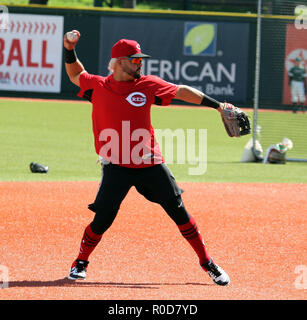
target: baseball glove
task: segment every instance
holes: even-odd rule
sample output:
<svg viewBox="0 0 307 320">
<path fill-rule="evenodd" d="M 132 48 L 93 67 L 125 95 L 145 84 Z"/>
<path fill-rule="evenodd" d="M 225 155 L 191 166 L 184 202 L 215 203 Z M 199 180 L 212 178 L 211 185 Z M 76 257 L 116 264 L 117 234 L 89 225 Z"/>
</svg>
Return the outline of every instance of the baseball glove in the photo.
<svg viewBox="0 0 307 320">
<path fill-rule="evenodd" d="M 31 162 L 29 166 L 30 167 L 30 171 L 33 173 L 47 173 L 48 171 L 48 167 L 41 164 L 35 162 Z"/>
<path fill-rule="evenodd" d="M 268 163 L 279 164 L 285 164 L 286 162 L 286 156 L 285 152 L 281 152 L 276 148 L 272 148 L 269 153 L 268 156 L 267 161 Z"/>
<path fill-rule="evenodd" d="M 222 107 L 221 117 L 224 125 L 227 132 L 230 137 L 239 137 L 243 135 L 249 134 L 251 131 L 250 127 L 250 123 L 247 115 L 240 109 L 228 103 L 224 103 Z"/>
</svg>

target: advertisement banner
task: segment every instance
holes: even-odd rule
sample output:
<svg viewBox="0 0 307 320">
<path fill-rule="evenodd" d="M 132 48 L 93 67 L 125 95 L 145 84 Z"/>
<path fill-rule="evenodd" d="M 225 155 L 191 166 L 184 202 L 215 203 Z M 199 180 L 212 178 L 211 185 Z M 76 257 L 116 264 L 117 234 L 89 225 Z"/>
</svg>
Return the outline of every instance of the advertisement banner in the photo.
<svg viewBox="0 0 307 320">
<path fill-rule="evenodd" d="M 61 87 L 62 53 L 63 44 L 62 40 L 63 36 L 63 16 L 58 16 L 13 14 L 9 14 L 9 23 L 6 28 L 0 28 L 0 90 L 15 91 L 48 92 L 60 93 Z"/>
<path fill-rule="evenodd" d="M 156 75 L 172 83 L 189 85 L 221 101 L 246 102 L 248 59 L 249 23 L 191 21 L 163 19 L 151 19 L 116 17 L 101 17 L 100 74 L 107 75 L 107 67 L 110 59 L 110 54 L 113 44 L 122 38 L 137 40 L 145 53 L 149 54 L 152 58 L 143 60 L 143 73 Z"/>
<path fill-rule="evenodd" d="M 295 103 L 304 103 L 306 106 L 306 78 L 307 74 L 300 79 L 302 80 L 301 87 L 297 82 L 290 81 L 292 76 L 293 80 L 298 80 L 301 78 L 293 79 L 293 70 L 295 74 L 302 73 L 302 74 L 306 73 L 307 63 L 307 30 L 301 28 L 297 29 L 293 23 L 287 25 L 286 31 L 285 62 L 284 68 L 283 91 L 283 104 L 288 105 Z M 299 69 L 293 69 L 298 67 Z M 302 72 L 299 72 L 300 70 L 301 68 Z"/>
</svg>

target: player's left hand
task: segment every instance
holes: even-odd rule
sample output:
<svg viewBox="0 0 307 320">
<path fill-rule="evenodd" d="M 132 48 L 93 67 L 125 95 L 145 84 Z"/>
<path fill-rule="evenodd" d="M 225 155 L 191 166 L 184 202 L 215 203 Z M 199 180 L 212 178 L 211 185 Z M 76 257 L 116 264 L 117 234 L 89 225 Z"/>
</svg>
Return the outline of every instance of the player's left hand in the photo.
<svg viewBox="0 0 307 320">
<path fill-rule="evenodd" d="M 228 103 L 222 103 L 220 109 L 221 117 L 226 130 L 226 131 L 230 137 L 240 137 L 240 136 L 249 134 L 251 132 L 250 123 L 247 114 L 240 109 Z"/>
</svg>

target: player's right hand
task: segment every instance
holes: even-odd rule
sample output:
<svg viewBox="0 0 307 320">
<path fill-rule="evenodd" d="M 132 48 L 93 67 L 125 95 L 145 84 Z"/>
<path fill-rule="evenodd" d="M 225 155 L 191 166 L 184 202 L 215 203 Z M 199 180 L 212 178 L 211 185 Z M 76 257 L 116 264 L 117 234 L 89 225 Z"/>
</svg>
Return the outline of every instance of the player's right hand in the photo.
<svg viewBox="0 0 307 320">
<path fill-rule="evenodd" d="M 79 31 L 77 30 L 71 30 L 73 31 L 69 31 L 72 32 L 74 32 L 77 36 L 76 40 L 72 41 L 70 41 L 67 39 L 67 35 L 69 32 L 68 32 L 64 34 L 64 46 L 67 50 L 71 50 L 74 49 L 74 48 L 79 40 L 79 39 L 81 35 Z"/>
</svg>

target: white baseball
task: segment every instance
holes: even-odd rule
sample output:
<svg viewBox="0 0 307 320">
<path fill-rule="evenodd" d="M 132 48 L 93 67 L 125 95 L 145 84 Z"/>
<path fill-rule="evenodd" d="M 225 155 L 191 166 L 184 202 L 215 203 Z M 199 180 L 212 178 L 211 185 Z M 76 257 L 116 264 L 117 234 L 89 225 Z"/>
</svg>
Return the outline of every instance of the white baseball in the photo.
<svg viewBox="0 0 307 320">
<path fill-rule="evenodd" d="M 77 34 L 74 32 L 68 32 L 67 35 L 67 40 L 71 42 L 73 42 L 77 40 Z"/>
</svg>

